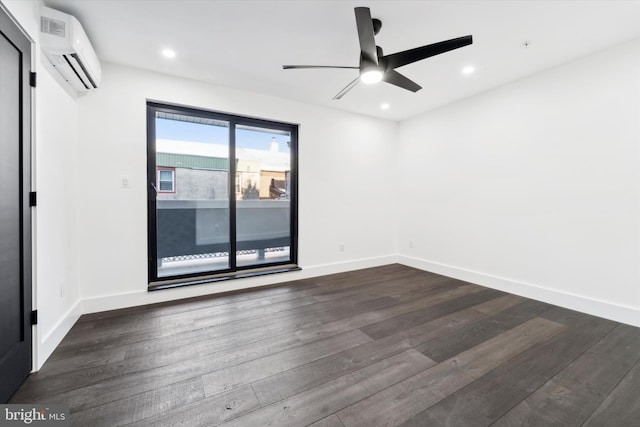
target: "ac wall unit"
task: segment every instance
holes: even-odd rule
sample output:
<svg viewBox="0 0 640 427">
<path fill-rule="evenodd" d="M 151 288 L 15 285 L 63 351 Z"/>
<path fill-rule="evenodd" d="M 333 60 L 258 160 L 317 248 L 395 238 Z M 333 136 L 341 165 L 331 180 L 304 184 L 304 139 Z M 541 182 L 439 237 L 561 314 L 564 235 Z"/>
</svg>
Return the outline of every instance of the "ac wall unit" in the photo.
<svg viewBox="0 0 640 427">
<path fill-rule="evenodd" d="M 74 16 L 46 7 L 41 7 L 40 36 L 41 47 L 46 57 L 67 82 L 77 91 L 82 92 L 97 88 L 101 80 L 101 67 L 96 54 L 86 34 L 78 20 Z"/>
</svg>

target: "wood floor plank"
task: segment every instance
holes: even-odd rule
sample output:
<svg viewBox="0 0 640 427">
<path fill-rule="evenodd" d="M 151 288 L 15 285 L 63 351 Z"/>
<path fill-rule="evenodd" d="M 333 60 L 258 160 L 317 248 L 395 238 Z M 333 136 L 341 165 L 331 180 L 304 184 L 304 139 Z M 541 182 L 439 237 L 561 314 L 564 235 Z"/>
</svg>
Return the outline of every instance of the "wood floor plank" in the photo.
<svg viewBox="0 0 640 427">
<path fill-rule="evenodd" d="M 373 324 L 405 314 L 448 301 L 449 299 L 464 295 L 473 294 L 479 292 L 483 289 L 476 286 L 460 285 L 451 289 L 437 290 L 433 292 L 426 293 L 410 301 L 383 309 L 362 313 L 346 318 L 339 319 L 313 327 L 305 328 L 298 333 L 298 337 L 302 339 L 306 339 L 311 337 L 331 335 L 336 333 L 358 328 L 362 330 L 365 326 Z M 413 324 L 421 323 L 417 321 Z"/>
<path fill-rule="evenodd" d="M 234 345 L 240 345 L 262 339 L 266 336 L 271 337 L 305 328 L 318 326 L 326 322 L 356 313 L 364 313 L 400 304 L 393 299 L 386 297 L 376 299 L 353 304 L 343 300 L 339 303 L 323 303 L 311 306 L 305 306 L 298 309 L 275 315 L 271 315 L 266 318 L 257 318 L 239 322 L 234 322 L 216 327 L 205 328 L 188 331 L 176 335 L 164 336 L 146 341 L 140 341 L 126 345 L 126 358 L 140 357 L 152 353 L 166 351 L 172 348 L 182 348 L 191 346 L 195 343 L 206 341 L 217 342 L 217 341 L 230 342 Z M 306 337 L 303 341 L 309 341 Z"/>
<path fill-rule="evenodd" d="M 374 301 L 391 301 L 392 299 L 388 297 L 379 297 L 375 295 L 354 295 L 337 302 L 330 301 L 324 302 L 318 302 L 311 298 L 303 304 L 291 304 L 281 311 L 277 310 L 270 310 L 266 309 L 261 312 L 253 312 L 240 316 L 231 318 L 224 316 L 218 319 L 212 316 L 194 319 L 194 324 L 196 328 L 209 327 L 216 327 L 228 323 L 233 323 L 244 322 L 253 319 L 260 319 L 271 318 L 279 313 L 287 314 L 292 312 L 296 314 L 304 312 L 303 307 L 309 305 L 309 312 L 313 312 L 330 307 L 333 311 L 337 307 L 344 307 L 348 305 L 365 304 Z"/>
<path fill-rule="evenodd" d="M 433 304 L 425 305 L 418 309 L 395 317 L 362 327 L 361 330 L 372 338 L 377 339 L 391 335 L 413 325 L 427 322 L 443 315 L 492 299 L 505 294 L 498 291 L 487 289 L 482 289 L 467 295 L 462 295 L 457 298 L 450 298 L 449 294 L 445 299 L 441 299 L 440 301 L 432 300 Z"/>
<path fill-rule="evenodd" d="M 472 288 L 475 286 L 462 282 L 450 279 L 448 280 L 442 280 L 432 284 L 421 286 L 415 283 L 408 284 L 402 281 L 389 280 L 384 282 L 385 286 L 390 286 L 385 290 L 373 289 L 369 291 L 369 286 L 364 286 L 356 292 L 348 292 L 338 298 L 334 298 L 323 301 L 328 303 L 341 301 L 345 298 L 349 299 L 357 295 L 359 297 L 374 298 L 379 295 L 389 296 L 399 302 L 407 302 L 430 295 L 463 287 L 468 288 Z M 320 295 L 314 295 L 314 298 L 320 300 Z M 483 288 L 479 288 L 474 291 L 478 291 Z"/>
<path fill-rule="evenodd" d="M 436 425 L 445 427 L 466 425 L 477 427 L 489 426 L 588 349 L 616 326 L 614 322 L 582 314 L 576 317 L 576 312 L 570 313 L 563 309 L 568 316 L 559 316 L 557 312 L 551 316 L 555 321 L 568 326 L 547 343 L 534 347 L 524 352 L 424 411 L 402 425 L 406 427 L 418 427 Z"/>
<path fill-rule="evenodd" d="M 336 413 L 345 426 L 392 426 L 401 424 L 500 365 L 523 351 L 549 339 L 565 327 L 547 319 L 535 318 L 427 370 L 371 396 Z"/>
<path fill-rule="evenodd" d="M 33 401 L 36 396 L 43 394 L 50 394 L 58 400 L 67 402 L 70 407 L 75 410 L 83 409 L 97 400 L 103 403 L 114 401 L 126 396 L 133 395 L 151 390 L 155 387 L 172 384 L 199 375 L 222 369 L 229 369 L 235 365 L 261 358 L 265 358 L 275 353 L 283 352 L 305 344 L 291 334 L 272 337 L 265 336 L 260 342 L 242 347 L 235 347 L 222 351 L 199 357 L 180 359 L 174 363 L 154 366 L 157 355 L 150 356 L 147 361 L 139 357 L 132 369 L 127 365 L 108 366 L 92 371 L 83 371 L 76 373 L 68 373 L 40 380 L 37 375 L 31 376 L 17 394 L 17 398 L 23 401 Z M 326 338 L 323 342 L 327 347 L 323 349 L 321 344 L 316 344 L 310 349 L 319 348 L 318 354 L 334 349 L 333 343 L 345 349 L 371 340 L 358 330 L 338 336 Z M 282 354 L 306 354 L 304 350 Z"/>
<path fill-rule="evenodd" d="M 388 305 L 392 305 L 398 302 L 388 297 L 376 298 L 378 299 L 361 298 L 357 301 L 350 298 L 336 302 L 330 302 L 307 304 L 300 306 L 295 305 L 282 311 L 265 313 L 261 316 L 230 318 L 223 319 L 228 321 L 222 324 L 219 318 L 214 317 L 205 324 L 196 319 L 191 323 L 178 326 L 167 326 L 160 328 L 124 333 L 115 336 L 99 337 L 89 334 L 84 341 L 63 342 L 56 350 L 54 354 L 67 356 L 93 352 L 97 350 L 114 349 L 155 340 L 163 340 L 171 343 L 190 336 L 198 339 L 205 334 L 209 338 L 250 330 L 259 327 L 280 322 L 282 324 L 293 324 L 304 315 L 314 316 L 316 314 L 323 314 L 325 319 L 336 318 L 340 312 L 345 312 L 345 316 L 351 310 L 359 312 L 363 309 L 366 311 Z"/>
<path fill-rule="evenodd" d="M 47 360 L 46 367 L 41 368 L 37 375 L 39 379 L 49 376 L 58 375 L 67 372 L 74 371 L 80 369 L 97 368 L 109 364 L 120 362 L 126 359 L 127 351 L 124 347 L 119 349 L 111 349 L 101 350 L 69 356 L 64 358 L 58 358 L 51 360 Z"/>
<path fill-rule="evenodd" d="M 507 308 L 512 304 L 520 303 L 522 299 L 507 296 L 444 316 L 440 318 L 381 339 L 364 344 L 316 361 L 269 377 L 252 384 L 261 405 L 269 404 L 337 377 L 366 366 L 420 344 L 451 333 L 467 324 L 483 318 L 492 313 L 489 308 L 497 312 Z"/>
<path fill-rule="evenodd" d="M 452 291 L 457 288 L 469 289 L 471 293 L 480 291 L 483 288 L 478 288 L 474 285 L 448 278 L 447 280 L 442 280 L 421 288 L 419 287 L 415 289 L 407 289 L 402 285 L 398 286 L 399 289 L 392 293 L 391 297 L 400 302 L 411 302 L 429 295 L 434 295 L 441 292 L 447 292 Z"/>
<path fill-rule="evenodd" d="M 425 343 L 446 335 L 455 334 L 462 328 L 469 324 L 480 320 L 486 317 L 503 311 L 520 302 L 518 298 L 513 298 L 510 296 L 503 296 L 495 299 L 472 306 L 456 312 L 450 313 L 434 320 L 400 331 L 390 337 L 397 336 L 408 340 L 410 346 L 415 348 Z"/>
<path fill-rule="evenodd" d="M 159 327 L 174 324 L 182 318 L 193 319 L 204 316 L 241 313 L 254 308 L 272 306 L 276 304 L 285 304 L 293 302 L 300 298 L 310 298 L 314 296 L 307 290 L 292 292 L 282 293 L 262 298 L 243 299 L 222 304 L 215 305 L 206 300 L 197 305 L 190 308 L 186 307 L 170 312 L 166 308 L 160 316 L 154 311 L 128 315 L 115 318 L 111 317 L 90 322 L 83 322 L 71 331 L 69 337 L 81 336 L 89 332 L 105 335 L 110 334 L 120 334 L 124 332 L 147 329 L 151 327 Z"/>
<path fill-rule="evenodd" d="M 270 335 L 280 335 L 274 332 L 288 332 L 277 328 L 269 328 L 265 327 L 263 332 L 260 328 L 244 333 L 210 337 L 202 331 L 182 334 L 178 337 L 169 337 L 165 340 L 160 339 L 148 341 L 143 341 L 104 350 L 99 350 L 76 356 L 48 361 L 38 374 L 38 379 L 56 374 L 74 371 L 70 376 L 77 376 L 86 373 L 94 376 L 96 371 L 109 369 L 109 367 L 121 370 L 122 374 L 136 370 L 136 365 L 139 365 L 141 369 L 173 363 L 187 357 L 196 357 L 224 350 L 232 346 L 237 347 L 250 344 L 265 338 L 264 334 L 268 328 Z M 104 353 L 119 356 L 113 359 L 107 358 L 92 360 L 90 357 Z"/>
<path fill-rule="evenodd" d="M 354 288 L 342 289 L 337 289 L 333 292 L 322 292 L 323 287 L 317 287 L 316 291 L 313 295 L 316 300 L 321 301 L 326 301 L 335 300 L 350 296 L 354 294 L 369 293 L 381 293 L 382 295 L 403 294 L 411 293 L 417 291 L 426 291 L 436 288 L 441 288 L 451 284 L 455 280 L 442 276 L 436 276 L 425 278 L 421 275 L 413 273 L 408 277 L 401 277 L 387 278 L 370 282 Z"/>
<path fill-rule="evenodd" d="M 392 266 L 376 267 L 332 274 L 313 278 L 312 282 L 325 289 L 325 292 L 333 292 L 336 286 L 340 286 L 345 288 L 356 287 L 362 284 L 377 280 L 382 280 L 393 279 L 401 276 L 410 277 L 418 276 L 427 278 L 438 276 L 436 274 L 412 268 L 409 268 L 398 265 Z"/>
<path fill-rule="evenodd" d="M 287 349 L 294 348 L 304 343 L 293 334 L 284 334 L 271 338 L 264 338 L 263 340 L 242 346 L 220 349 L 215 346 L 208 346 L 206 342 L 202 346 L 196 345 L 189 348 L 174 348 L 168 351 L 126 360 L 101 366 L 67 372 L 43 377 L 39 375 L 33 378 L 34 382 L 46 383 L 48 390 L 52 391 L 61 392 L 94 385 L 104 381 L 123 376 L 131 376 L 138 372 L 149 372 L 167 370 L 171 370 L 171 365 L 183 363 L 187 360 L 191 361 L 192 365 L 204 367 L 210 364 L 215 364 L 220 367 L 225 367 L 264 356 Z M 201 368 L 197 373 L 203 373 Z"/>
<path fill-rule="evenodd" d="M 206 397 L 209 397 L 252 382 L 265 378 L 283 371 L 297 367 L 370 341 L 370 338 L 358 330 L 348 332 L 289 349 L 281 352 L 212 372 L 202 376 Z"/>
<path fill-rule="evenodd" d="M 412 274 L 407 277 L 406 275 L 391 278 L 385 277 L 379 277 L 360 284 L 358 286 L 345 288 L 332 286 L 328 287 L 319 286 L 311 291 L 313 298 L 320 302 L 338 301 L 346 299 L 359 298 L 366 298 L 370 299 L 383 296 L 391 296 L 398 300 L 403 302 L 408 300 L 413 295 L 428 293 L 432 293 L 438 290 L 450 289 L 463 284 L 458 281 L 447 278 L 436 277 L 434 278 L 430 277 L 426 279 L 420 275 Z"/>
<path fill-rule="evenodd" d="M 215 426 L 229 420 L 233 419 L 257 409 L 259 405 L 251 386 L 244 386 L 216 396 L 212 398 L 207 398 L 175 408 L 171 408 L 166 411 L 158 411 L 152 416 L 134 422 L 127 425 L 139 427 L 145 426 L 162 427 L 184 426 L 193 427 L 206 427 Z"/>
<path fill-rule="evenodd" d="M 74 425 L 85 426 L 102 426 L 107 427 L 118 426 L 134 422 L 138 422 L 159 412 L 163 412 L 175 408 L 179 408 L 204 399 L 204 392 L 200 378 L 196 377 L 185 381 L 167 386 L 157 388 L 134 396 L 81 411 L 72 411 L 71 415 Z"/>
<path fill-rule="evenodd" d="M 239 312 L 235 306 L 227 309 L 223 306 L 211 309 L 196 310 L 192 312 L 187 312 L 172 316 L 155 317 L 150 319 L 142 325 L 133 322 L 121 328 L 104 328 L 100 330 L 91 331 L 92 341 L 99 344 L 106 344 L 110 341 L 122 342 L 122 336 L 130 336 L 134 339 L 139 336 L 143 338 L 156 331 L 160 330 L 164 331 L 174 329 L 179 330 L 187 330 L 210 326 L 214 326 L 272 314 L 297 308 L 318 303 L 313 297 L 303 297 L 298 299 L 251 307 Z M 63 349 L 84 343 L 86 339 L 86 333 L 69 334 L 68 339 L 59 347 Z"/>
<path fill-rule="evenodd" d="M 619 325 L 595 345 L 528 397 L 494 423 L 495 426 L 536 426 L 540 425 L 559 426 L 580 426 L 640 359 L 640 329 L 625 325 Z"/>
<path fill-rule="evenodd" d="M 348 373 L 359 369 L 407 350 L 411 348 L 407 340 L 398 340 L 395 336 L 388 339 L 369 342 L 350 349 L 297 367 L 280 372 L 252 383 L 260 404 L 264 406 L 281 400 Z"/>
<path fill-rule="evenodd" d="M 108 319 L 117 319 L 141 315 L 145 317 L 153 317 L 182 312 L 203 307 L 214 307 L 240 301 L 245 301 L 253 299 L 267 298 L 282 294 L 293 293 L 317 287 L 318 285 L 312 282 L 312 278 L 298 281 L 283 283 L 276 287 L 271 287 L 257 288 L 226 293 L 207 295 L 187 298 L 176 301 L 167 301 L 150 304 L 118 309 L 85 314 L 78 320 L 77 325 L 81 326 L 85 323 L 93 323 L 97 321 L 104 321 L 108 322 Z"/>
<path fill-rule="evenodd" d="M 72 342 L 66 342 L 58 348 L 52 357 L 53 360 L 77 353 L 91 352 L 98 348 L 102 350 L 119 346 L 129 346 L 128 355 L 135 355 L 146 354 L 149 350 L 144 342 L 153 340 L 162 341 L 159 345 L 163 348 L 174 343 L 178 346 L 190 345 L 184 340 L 190 336 L 194 336 L 199 340 L 201 333 L 197 328 L 186 325 L 179 328 L 165 328 L 157 330 L 152 330 L 147 333 L 120 334 L 111 340 L 96 338 L 93 334 L 91 339 L 80 344 L 74 346 Z M 245 320 L 241 318 L 230 324 L 226 324 L 222 327 L 208 328 L 215 336 L 223 335 L 225 331 L 229 333 L 252 329 L 259 325 L 280 320 L 286 322 L 292 315 L 296 316 L 305 313 L 325 312 L 338 310 L 342 307 L 348 307 L 357 313 L 359 302 L 348 298 L 337 303 L 316 304 L 307 306 L 303 309 L 297 308 L 275 314 L 270 313 L 268 321 L 258 317 Z M 137 347 L 142 350 L 136 352 L 134 347 L 135 342 L 144 344 Z M 356 296 L 364 303 L 368 302 L 366 297 Z"/>
<path fill-rule="evenodd" d="M 178 349 L 178 358 L 181 350 L 186 357 L 190 352 L 174 345 L 167 345 L 170 350 L 162 350 L 162 345 L 146 356 L 142 354 L 135 360 L 109 366 L 102 366 L 92 370 L 81 370 L 70 375 L 61 375 L 55 380 L 39 374 L 30 376 L 18 392 L 18 397 L 24 401 L 35 401 L 36 396 L 54 392 L 57 399 L 68 399 L 70 407 L 78 409 L 99 397 L 104 402 L 121 398 L 123 393 L 133 394 L 147 391 L 151 387 L 178 381 L 228 366 L 233 363 L 241 363 L 250 359 L 266 355 L 270 352 L 281 351 L 298 344 L 292 336 L 283 336 L 284 333 L 309 325 L 305 320 L 289 316 L 282 322 L 267 330 L 257 328 L 251 332 L 259 332 L 260 340 L 254 340 L 242 346 L 240 340 L 234 344 L 235 335 L 223 343 L 223 350 L 212 345 L 212 355 L 182 360 L 181 366 L 164 365 L 160 363 L 153 364 L 157 357 L 163 358 L 163 354 L 172 349 Z M 353 305 L 333 303 L 333 308 L 322 315 L 323 320 L 338 317 L 334 309 L 354 311 L 373 309 L 380 304 L 373 301 Z M 138 381 L 133 381 L 128 377 L 122 377 L 125 372 L 133 373 L 140 372 Z M 239 330 L 243 332 L 247 322 L 237 324 Z M 396 302 L 387 298 L 385 306 Z M 77 393 L 72 390 L 82 388 L 83 393 Z M 255 324 L 270 323 L 266 319 Z M 319 323 L 314 319 L 310 324 L 315 325 Z M 217 329 L 225 330 L 229 328 L 225 326 Z M 46 363 L 42 371 L 47 372 Z M 303 342 L 310 342 L 314 339 L 307 339 Z M 198 330 L 193 332 L 196 339 Z"/>
<path fill-rule="evenodd" d="M 637 427 L 640 423 L 640 362 L 637 362 L 631 370 L 616 387 L 590 417 L 586 421 L 583 426 L 586 427 L 597 427 L 607 425 L 621 427 Z"/>
<path fill-rule="evenodd" d="M 395 273 L 376 268 L 340 273 L 313 278 L 313 282 L 319 287 L 313 291 L 315 296 L 337 292 L 341 290 L 358 289 L 377 283 L 389 280 L 393 280 L 399 277 L 416 278 L 429 276 L 414 269 L 408 270 L 397 269 Z"/>
<path fill-rule="evenodd" d="M 416 350 L 421 352 L 436 362 L 440 362 L 445 360 L 480 343 L 496 336 L 522 323 L 535 317 L 552 307 L 548 304 L 536 301 L 530 300 L 469 325 L 454 334 L 447 335 L 425 343 L 417 347 Z"/>
<path fill-rule="evenodd" d="M 527 299 L 516 295 L 507 294 L 500 297 L 489 300 L 478 305 L 473 307 L 476 310 L 480 312 L 488 315 L 495 314 L 517 305 L 523 302 L 528 301 Z"/>
<path fill-rule="evenodd" d="M 421 354 L 411 349 L 404 352 L 333 380 L 284 400 L 264 407 L 222 425 L 227 427 L 268 426 L 284 427 L 289 426 L 304 426 L 326 417 L 344 407 L 415 374 L 431 366 L 433 362 Z"/>
</svg>

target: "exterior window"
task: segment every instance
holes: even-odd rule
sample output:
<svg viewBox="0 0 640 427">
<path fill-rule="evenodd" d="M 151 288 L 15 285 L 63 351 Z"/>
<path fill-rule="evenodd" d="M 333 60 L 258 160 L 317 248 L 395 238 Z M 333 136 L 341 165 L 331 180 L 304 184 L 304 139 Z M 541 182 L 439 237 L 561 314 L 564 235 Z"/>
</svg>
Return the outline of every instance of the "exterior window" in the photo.
<svg viewBox="0 0 640 427">
<path fill-rule="evenodd" d="M 297 125 L 149 102 L 147 107 L 148 151 L 148 241 L 149 253 L 148 266 L 150 290 L 184 284 L 297 269 Z M 175 182 L 178 176 L 180 180 L 179 189 Z"/>
<path fill-rule="evenodd" d="M 161 193 L 175 193 L 175 169 L 159 168 L 157 170 L 157 191 Z"/>
</svg>

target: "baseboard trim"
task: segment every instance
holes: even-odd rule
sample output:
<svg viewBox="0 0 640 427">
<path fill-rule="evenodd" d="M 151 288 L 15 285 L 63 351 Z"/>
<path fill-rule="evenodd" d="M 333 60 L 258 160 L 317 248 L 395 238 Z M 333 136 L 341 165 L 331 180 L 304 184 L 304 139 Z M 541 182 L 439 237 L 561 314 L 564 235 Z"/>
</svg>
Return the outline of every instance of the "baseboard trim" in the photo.
<svg viewBox="0 0 640 427">
<path fill-rule="evenodd" d="M 82 304 L 79 299 L 63 316 L 57 324 L 46 333 L 42 333 L 43 337 L 41 340 L 35 339 L 39 344 L 35 350 L 33 359 L 34 363 L 33 370 L 36 371 L 40 369 L 51 355 L 82 314 Z M 37 328 L 36 334 L 41 334 L 41 328 Z"/>
<path fill-rule="evenodd" d="M 397 262 L 404 265 L 454 278 L 476 284 L 552 304 L 585 313 L 638 327 L 640 327 L 640 310 L 631 307 L 619 305 L 578 295 L 547 288 L 541 286 L 487 274 L 454 266 L 431 261 L 398 255 Z"/>
<path fill-rule="evenodd" d="M 354 260 L 338 263 L 304 267 L 300 270 L 271 275 L 246 278 L 229 281 L 174 288 L 151 292 L 146 289 L 134 292 L 99 296 L 82 300 L 82 313 L 85 314 L 149 304 L 207 295 L 214 295 L 275 285 L 292 281 L 311 278 L 326 275 L 396 263 L 398 258 L 394 255 Z"/>
</svg>

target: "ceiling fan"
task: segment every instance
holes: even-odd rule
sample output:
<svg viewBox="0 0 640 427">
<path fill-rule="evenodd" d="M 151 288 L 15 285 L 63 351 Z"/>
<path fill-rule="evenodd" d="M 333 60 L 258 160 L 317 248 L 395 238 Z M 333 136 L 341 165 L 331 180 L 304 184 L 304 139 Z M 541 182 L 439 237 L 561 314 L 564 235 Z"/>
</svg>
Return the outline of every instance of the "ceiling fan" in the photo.
<svg viewBox="0 0 640 427">
<path fill-rule="evenodd" d="M 370 9 L 366 7 L 355 7 L 355 13 L 359 42 L 361 51 L 360 56 L 359 66 L 294 65 L 283 65 L 283 69 L 318 69 L 322 68 L 345 69 L 359 69 L 359 76 L 351 82 L 335 96 L 334 101 L 341 98 L 361 81 L 367 84 L 383 81 L 413 92 L 420 90 L 421 86 L 406 77 L 394 69 L 440 54 L 472 44 L 472 36 L 470 35 L 444 41 L 411 49 L 388 55 L 384 55 L 382 49 L 376 45 L 374 36 L 381 30 L 382 22 L 378 19 L 372 19 Z"/>
</svg>

